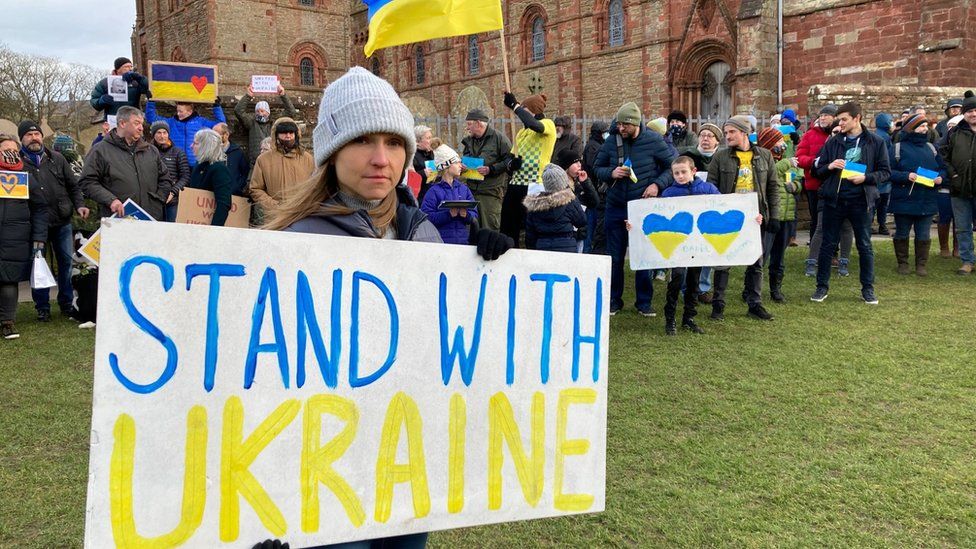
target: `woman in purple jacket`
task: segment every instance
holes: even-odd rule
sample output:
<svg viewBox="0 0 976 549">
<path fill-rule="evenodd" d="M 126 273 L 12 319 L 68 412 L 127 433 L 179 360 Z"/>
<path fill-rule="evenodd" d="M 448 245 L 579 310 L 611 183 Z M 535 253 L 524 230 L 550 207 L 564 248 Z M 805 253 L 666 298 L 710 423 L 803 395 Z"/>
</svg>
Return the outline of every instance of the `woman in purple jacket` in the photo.
<svg viewBox="0 0 976 549">
<path fill-rule="evenodd" d="M 434 162 L 437 173 L 438 181 L 430 187 L 424 197 L 421 209 L 438 230 L 444 243 L 455 244 L 469 244 L 470 226 L 477 223 L 477 209 L 473 206 L 469 208 L 456 208 L 440 207 L 445 202 L 468 201 L 474 203 L 473 192 L 459 179 L 462 168 L 460 156 L 448 146 L 441 144 L 434 152 Z"/>
</svg>

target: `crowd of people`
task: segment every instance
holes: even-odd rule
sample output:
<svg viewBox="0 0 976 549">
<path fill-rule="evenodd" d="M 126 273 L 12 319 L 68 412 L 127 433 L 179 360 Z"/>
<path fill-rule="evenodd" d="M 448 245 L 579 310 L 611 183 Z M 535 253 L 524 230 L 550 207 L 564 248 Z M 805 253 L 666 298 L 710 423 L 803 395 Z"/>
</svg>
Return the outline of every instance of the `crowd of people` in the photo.
<svg viewBox="0 0 976 549">
<path fill-rule="evenodd" d="M 147 81 L 126 57 L 117 59 L 113 72 L 128 84 L 128 101 L 113 100 L 104 78 L 94 86 L 90 105 L 106 115 L 106 124 L 84 159 L 72 158 L 45 146 L 41 127 L 29 119 L 20 123 L 17 136 L 0 136 L 0 169 L 29 172 L 30 201 L 0 200 L 0 336 L 19 337 L 14 322 L 18 283 L 28 278 L 33 258 L 49 249 L 57 275 L 60 314 L 94 326 L 92 314 L 79 314 L 71 279 L 76 243 L 72 217 L 124 215 L 124 203 L 130 199 L 158 221 L 176 221 L 181 189 L 206 189 L 216 195 L 212 225 L 225 224 L 234 194 L 253 201 L 252 225 L 259 228 L 476 245 L 481 256 L 492 260 L 513 246 L 560 252 L 604 254 L 611 257 L 610 315 L 624 310 L 623 292 L 629 227 L 627 202 L 639 199 L 724 193 L 754 193 L 759 205 L 763 255 L 746 268 L 742 296 L 749 318 L 773 320 L 763 303 L 764 277 L 772 300 L 784 303 L 785 251 L 796 244 L 798 203 L 803 195 L 809 208 L 811 234 L 805 275 L 816 279 L 812 301 L 826 300 L 834 266 L 839 276 L 850 275 L 850 251 L 856 243 L 863 302 L 877 305 L 871 236 L 875 215 L 879 234 L 888 235 L 887 215 L 894 215 L 893 243 L 900 274 L 926 275 L 932 223 L 936 216 L 941 257 L 960 257 L 960 275 L 973 272 L 973 213 L 976 206 L 976 99 L 971 92 L 947 102 L 944 119 L 935 122 L 922 107 L 908 107 L 898 119 L 878 112 L 871 131 L 859 104 L 823 105 L 807 125 L 790 108 L 761 123 L 753 116 L 739 115 L 692 130 L 685 112 L 673 111 L 662 117 L 647 116 L 635 102 L 622 105 L 611 122 L 594 122 L 585 141 L 573 133 L 570 117 L 547 117 L 547 96 L 539 93 L 522 99 L 507 91 L 501 101 L 522 124 L 512 143 L 481 108 L 466 113 L 466 134 L 455 150 L 413 119 L 387 83 L 355 67 L 325 90 L 311 142 L 303 135 L 299 115 L 282 86 L 275 95 L 285 116 L 273 118 L 271 105 L 249 89 L 233 110 L 241 129 L 247 132 L 246 148 L 234 143 L 219 98 L 207 118 L 191 103 L 177 103 L 173 117 L 160 116 Z M 678 299 L 685 294 L 681 327 L 696 333 L 705 332 L 695 321 L 697 305 L 710 305 L 714 322 L 726 318 L 729 267 L 634 271 L 635 309 L 642 316 L 653 317 L 654 280 L 666 280 L 665 333 L 675 335 Z M 51 321 L 49 290 L 35 290 L 32 295 L 39 322 Z M 423 183 L 416 195 L 406 184 L 408 170 L 418 172 Z M 374 107 L 337 108 L 357 96 Z M 407 154 L 402 166 L 390 152 L 394 150 Z M 464 166 L 464 158 L 479 159 L 477 166 Z"/>
</svg>

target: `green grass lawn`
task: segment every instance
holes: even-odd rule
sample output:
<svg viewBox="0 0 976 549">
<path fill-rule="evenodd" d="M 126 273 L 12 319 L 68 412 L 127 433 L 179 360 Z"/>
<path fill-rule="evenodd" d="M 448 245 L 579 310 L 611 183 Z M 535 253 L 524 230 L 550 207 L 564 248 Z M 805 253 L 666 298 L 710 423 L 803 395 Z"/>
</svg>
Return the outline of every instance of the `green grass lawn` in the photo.
<svg viewBox="0 0 976 549">
<path fill-rule="evenodd" d="M 743 268 L 733 272 L 725 323 L 716 323 L 700 314 L 704 337 L 681 332 L 674 339 L 663 336 L 663 318 L 639 318 L 631 304 L 611 321 L 610 382 L 607 511 L 601 514 L 489 526 L 432 534 L 432 547 L 526 546 L 976 546 L 976 354 L 972 336 L 976 320 L 976 278 L 955 276 L 958 261 L 932 258 L 927 279 L 896 276 L 891 242 L 876 243 L 879 307 L 860 302 L 858 277 L 833 278 L 830 296 L 822 305 L 808 301 L 814 283 L 801 275 L 806 247 L 789 249 L 785 305 L 766 303 L 776 320 L 764 323 L 748 319 L 739 298 Z M 78 547 L 83 539 L 94 334 L 59 318 L 47 326 L 33 322 L 30 308 L 20 309 L 20 341 L 0 341 L 0 494 L 0 547 Z M 655 282 L 654 309 L 663 311 L 663 283 Z"/>
</svg>

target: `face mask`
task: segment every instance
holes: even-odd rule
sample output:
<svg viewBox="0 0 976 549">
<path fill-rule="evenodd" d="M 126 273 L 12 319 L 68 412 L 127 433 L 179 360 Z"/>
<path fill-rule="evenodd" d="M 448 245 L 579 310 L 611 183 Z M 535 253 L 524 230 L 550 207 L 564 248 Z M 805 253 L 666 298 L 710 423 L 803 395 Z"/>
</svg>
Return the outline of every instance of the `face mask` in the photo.
<svg viewBox="0 0 976 549">
<path fill-rule="evenodd" d="M 678 125 L 671 125 L 670 128 L 670 132 L 673 137 L 678 139 L 682 138 L 686 135 L 687 131 L 686 127 Z"/>
<path fill-rule="evenodd" d="M 284 142 L 280 139 L 276 139 L 279 148 L 286 152 L 289 152 L 295 148 L 297 144 L 297 140 L 290 142 Z"/>
<path fill-rule="evenodd" d="M 785 145 L 776 145 L 778 146 L 774 146 L 771 150 L 772 153 L 777 154 L 782 154 L 785 150 L 786 149 Z"/>
<path fill-rule="evenodd" d="M 255 118 L 257 122 L 262 123 L 267 123 L 269 120 L 269 116 L 260 115 L 256 115 Z"/>
<path fill-rule="evenodd" d="M 715 150 L 709 151 L 702 150 L 699 146 L 698 150 L 701 154 L 707 158 L 711 158 L 715 152 Z"/>
<path fill-rule="evenodd" d="M 606 140 L 609 136 L 610 135 L 609 132 L 604 132 L 602 135 L 603 139 Z"/>
</svg>

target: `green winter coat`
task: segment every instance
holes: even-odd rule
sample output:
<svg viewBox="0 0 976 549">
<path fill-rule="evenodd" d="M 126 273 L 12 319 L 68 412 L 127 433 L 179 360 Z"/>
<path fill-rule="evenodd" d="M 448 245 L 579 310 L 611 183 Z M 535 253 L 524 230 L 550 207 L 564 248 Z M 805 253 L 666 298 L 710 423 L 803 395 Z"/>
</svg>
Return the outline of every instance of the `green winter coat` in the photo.
<svg viewBox="0 0 976 549">
<path fill-rule="evenodd" d="M 764 148 L 752 147 L 753 159 L 752 163 L 753 181 L 758 194 L 759 212 L 765 219 L 780 219 L 782 215 L 774 163 L 770 152 Z M 716 185 L 722 194 L 730 194 L 735 192 L 735 186 L 739 170 L 739 161 L 734 149 L 725 147 L 716 151 L 708 167 L 708 181 Z"/>
<path fill-rule="evenodd" d="M 775 167 L 777 178 L 777 187 L 780 199 L 780 214 L 774 218 L 779 221 L 796 221 L 796 214 L 797 196 L 802 189 L 800 178 L 803 170 L 793 167 L 790 157 L 785 156 L 775 163 Z"/>
<path fill-rule="evenodd" d="M 466 136 L 462 141 L 462 156 L 481 158 L 490 170 L 489 175 L 485 176 L 484 181 L 470 180 L 466 181 L 467 186 L 475 193 L 505 187 L 508 180 L 507 170 L 512 148 L 511 142 L 501 133 L 488 126 L 485 133 L 479 140 L 470 135 Z"/>
</svg>

